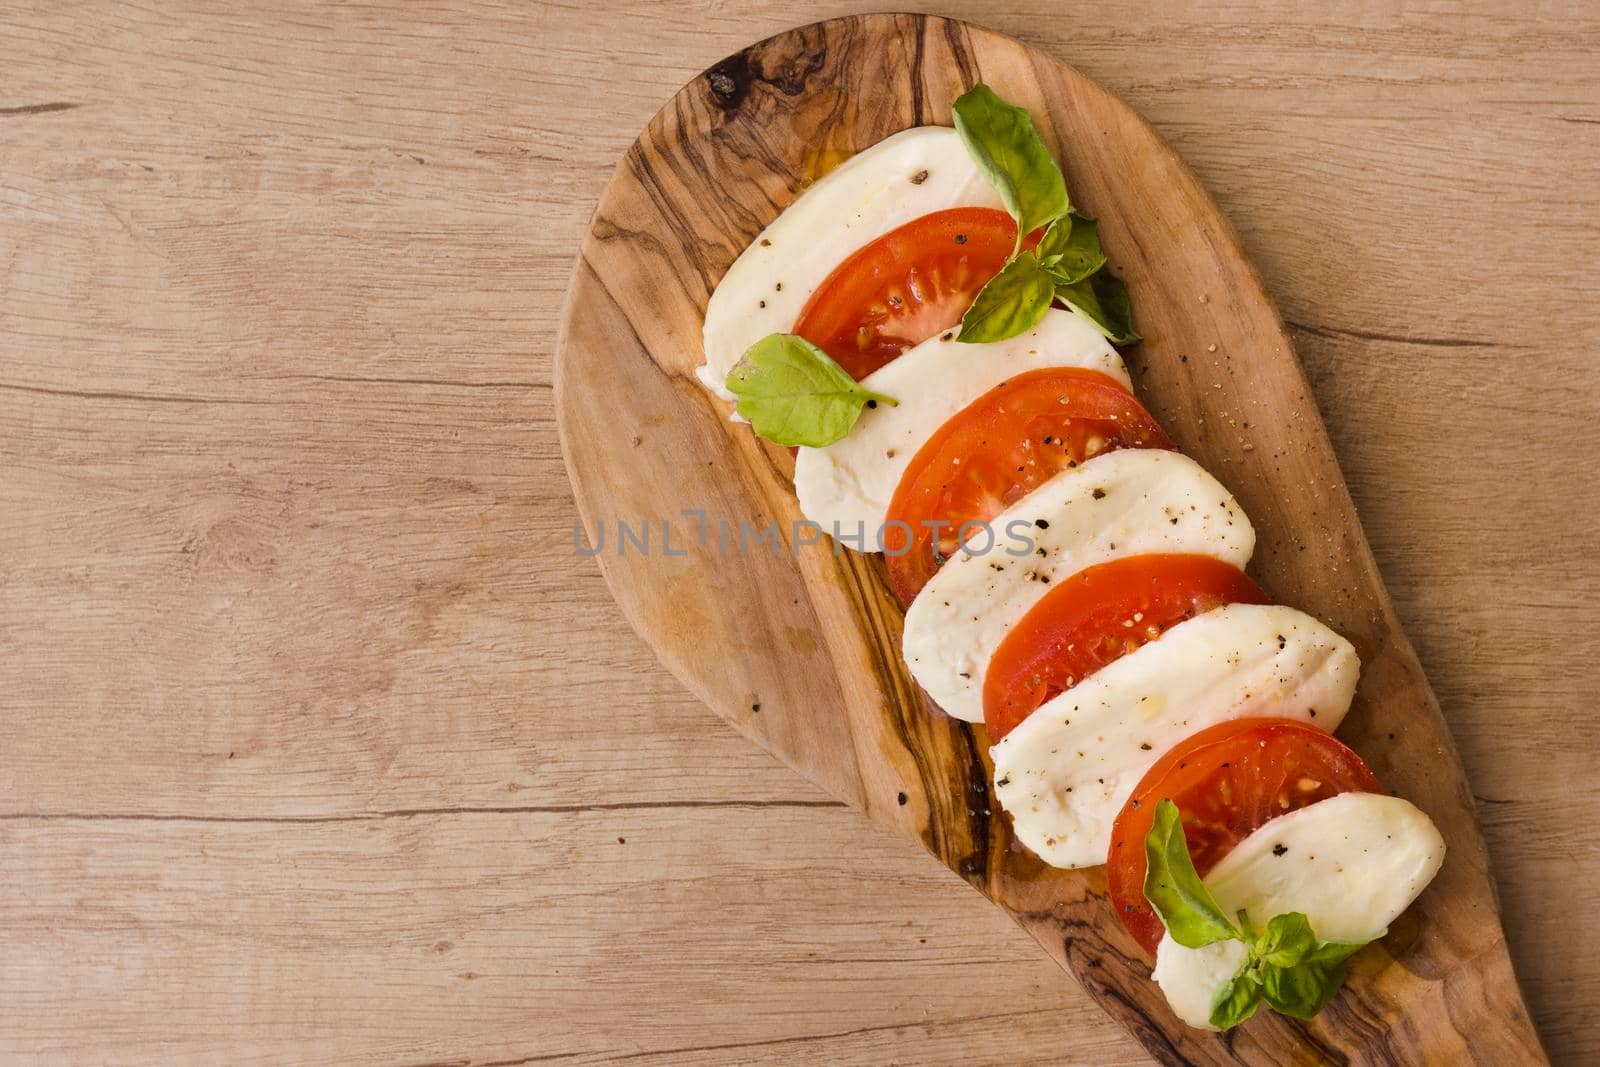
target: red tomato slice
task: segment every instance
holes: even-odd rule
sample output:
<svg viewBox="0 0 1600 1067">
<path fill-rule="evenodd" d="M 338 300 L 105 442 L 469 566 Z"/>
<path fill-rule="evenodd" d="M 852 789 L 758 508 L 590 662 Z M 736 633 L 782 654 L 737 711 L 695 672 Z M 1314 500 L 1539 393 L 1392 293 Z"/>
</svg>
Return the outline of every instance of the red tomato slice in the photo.
<svg viewBox="0 0 1600 1067">
<path fill-rule="evenodd" d="M 907 548 L 904 528 L 887 526 L 884 537 L 890 580 L 903 605 L 910 601 L 958 545 L 957 538 L 964 522 L 986 522 L 1057 473 L 1104 452 L 1125 447 L 1171 449 L 1175 447 L 1156 421 L 1120 383 L 1101 372 L 1080 368 L 1058 367 L 1032 370 L 1002 383 L 947 420 L 912 458 L 891 501 L 886 521 L 907 523 L 912 534 Z M 934 521 L 949 523 L 937 530 Z"/>
<path fill-rule="evenodd" d="M 1179 809 L 1188 847 L 1198 874 L 1204 876 L 1245 837 L 1275 817 L 1344 792 L 1382 792 L 1377 779 L 1353 751 L 1312 724 L 1300 720 L 1277 718 L 1249 718 L 1220 723 L 1196 734 L 1171 749 L 1144 775 L 1115 821 L 1108 859 L 1108 888 L 1116 912 L 1132 935 L 1153 957 L 1165 928 L 1142 894 L 1146 867 L 1144 842 L 1152 824 L 1157 801 L 1168 797 Z"/>
<path fill-rule="evenodd" d="M 1013 252 L 1017 225 L 1007 213 L 998 209 L 969 207 L 932 213 L 897 228 L 851 254 L 822 283 L 804 306 L 793 332 L 820 346 L 846 371 L 858 380 L 897 357 L 906 349 L 956 326 L 982 287 L 999 271 Z"/>
<path fill-rule="evenodd" d="M 1188 618 L 1228 603 L 1268 604 L 1266 594 L 1240 570 L 1212 557 L 1188 554 L 1152 554 L 1122 558 L 1087 568 L 1052 588 L 1010 631 L 992 656 L 984 681 L 984 715 L 991 741 L 996 743 L 1040 705 L 1112 661 L 1131 652 Z"/>
</svg>

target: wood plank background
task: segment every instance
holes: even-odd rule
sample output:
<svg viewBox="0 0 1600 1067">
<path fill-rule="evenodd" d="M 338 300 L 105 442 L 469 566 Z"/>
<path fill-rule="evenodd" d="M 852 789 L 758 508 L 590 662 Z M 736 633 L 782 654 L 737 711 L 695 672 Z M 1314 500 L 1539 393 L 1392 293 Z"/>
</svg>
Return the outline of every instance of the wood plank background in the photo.
<svg viewBox="0 0 1600 1067">
<path fill-rule="evenodd" d="M 618 3 L 247 4 L 0 4 L 0 904 L 0 1058 L 8 1062 L 450 1063 L 1141 1063 L 1143 1057 L 1016 928 L 914 847 L 872 828 L 735 736 L 682 692 L 620 621 L 592 562 L 578 558 L 551 407 L 550 353 L 573 254 L 610 169 L 656 107 L 697 71 L 753 39 L 854 4 Z M 1120 93 L 1175 143 L 1239 229 L 1292 328 L 1393 596 L 1444 706 L 1478 795 L 1519 971 L 1556 1062 L 1600 1059 L 1600 946 L 1587 888 L 1600 877 L 1595 606 L 1600 595 L 1600 315 L 1593 277 L 1600 250 L 1600 19 L 1591 4 L 1336 4 L 1310 15 L 1267 3 L 1080 5 L 991 0 L 938 6 L 1049 50 Z"/>
</svg>

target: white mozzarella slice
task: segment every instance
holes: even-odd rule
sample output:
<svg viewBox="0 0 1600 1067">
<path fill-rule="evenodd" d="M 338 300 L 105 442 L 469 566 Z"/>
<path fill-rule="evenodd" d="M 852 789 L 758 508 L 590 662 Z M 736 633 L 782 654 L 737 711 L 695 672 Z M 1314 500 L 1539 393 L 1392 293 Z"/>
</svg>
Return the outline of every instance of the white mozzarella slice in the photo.
<svg viewBox="0 0 1600 1067">
<path fill-rule="evenodd" d="M 1145 448 L 1110 452 L 1058 474 L 990 522 L 994 548 L 982 531 L 970 533 L 966 548 L 952 556 L 913 601 L 904 619 L 903 653 L 911 673 L 946 713 L 969 722 L 982 721 L 982 681 L 993 653 L 1014 624 L 1048 592 L 1051 583 L 1113 558 L 1146 553 L 1191 553 L 1208 555 L 1242 568 L 1250 558 L 1255 532 L 1235 499 L 1196 462 L 1178 453 Z M 1032 541 L 1032 549 L 1019 540 L 1024 535 Z"/>
<path fill-rule="evenodd" d="M 1373 939 L 1397 919 L 1430 882 L 1443 862 L 1446 844 L 1427 815 L 1400 797 L 1346 792 L 1267 822 L 1227 854 L 1204 880 L 1223 912 L 1232 916 L 1241 908 L 1260 927 L 1276 915 L 1297 911 L 1305 914 L 1315 934 L 1322 940 L 1364 942 Z M 1236 972 L 1245 955 L 1242 943 L 1224 941 L 1199 949 L 1185 948 L 1164 935 L 1158 949 L 1154 976 L 1178 1016 L 1190 1025 L 1210 1029 L 1209 1016 L 1217 994 Z"/>
<path fill-rule="evenodd" d="M 953 128 L 918 127 L 891 136 L 850 158 L 808 189 L 785 210 L 739 255 L 709 299 L 704 322 L 704 364 L 697 373 L 706 386 L 726 399 L 733 399 L 724 386 L 727 373 L 751 344 L 772 333 L 792 331 L 807 300 L 826 277 L 852 253 L 886 233 L 924 215 L 962 206 L 1002 207 L 999 198 L 976 167 Z"/>
<path fill-rule="evenodd" d="M 1359 674 L 1358 658 L 1349 642 L 1312 617 L 1285 606 L 1233 604 L 1188 619 L 1039 707 L 992 749 L 997 798 L 1011 816 L 1016 837 L 1047 862 L 1057 867 L 1082 867 L 1105 863 L 1114 818 L 1150 766 L 1181 740 L 1219 722 L 1253 716 L 1280 716 L 1306 720 L 1332 732 L 1347 712 Z"/>
<path fill-rule="evenodd" d="M 887 510 L 906 468 L 920 447 L 952 416 L 1006 380 L 1040 368 L 1081 367 L 1105 373 L 1125 386 L 1132 387 L 1120 356 L 1088 320 L 1073 311 L 1051 309 L 1035 328 L 1008 340 L 987 344 L 962 344 L 946 334 L 916 346 L 863 380 L 865 387 L 898 400 L 898 406 L 881 405 L 865 411 L 847 438 L 821 449 L 801 448 L 796 459 L 794 483 L 802 513 L 829 533 L 845 532 L 867 551 L 877 551 Z"/>
</svg>

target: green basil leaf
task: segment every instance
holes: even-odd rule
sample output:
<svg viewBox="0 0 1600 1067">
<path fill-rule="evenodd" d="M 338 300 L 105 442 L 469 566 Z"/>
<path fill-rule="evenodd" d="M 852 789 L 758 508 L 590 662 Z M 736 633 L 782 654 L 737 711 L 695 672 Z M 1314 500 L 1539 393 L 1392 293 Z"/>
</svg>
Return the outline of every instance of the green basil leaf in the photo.
<svg viewBox="0 0 1600 1067">
<path fill-rule="evenodd" d="M 1308 953 L 1303 962 L 1322 963 L 1341 963 L 1371 942 L 1348 942 L 1320 941 L 1312 952 Z M 1387 934 L 1386 929 L 1373 936 L 1373 941 L 1379 940 Z"/>
<path fill-rule="evenodd" d="M 1252 947 L 1245 966 L 1259 972 L 1263 997 L 1275 1011 L 1298 1018 L 1309 1019 L 1315 1016 L 1340 989 L 1346 977 L 1346 960 L 1366 943 L 1320 941 L 1316 937 L 1306 916 L 1301 913 L 1286 913 L 1272 918 L 1267 929 Z"/>
<path fill-rule="evenodd" d="M 1283 1014 L 1302 1019 L 1312 1019 L 1341 988 L 1345 978 L 1345 967 L 1343 963 L 1317 963 L 1307 962 L 1284 968 L 1269 966 L 1262 968 L 1262 995 L 1273 1009 Z"/>
<path fill-rule="evenodd" d="M 1125 285 L 1108 271 L 1101 271 L 1082 281 L 1058 287 L 1056 296 L 1083 314 L 1114 344 L 1131 344 L 1142 339 L 1133 327 L 1130 302 Z"/>
<path fill-rule="evenodd" d="M 1226 985 L 1219 990 L 1209 1018 L 1211 1025 L 1221 1030 L 1227 1030 L 1249 1019 L 1257 1010 L 1262 998 L 1262 987 L 1253 971 L 1243 969 Z"/>
<path fill-rule="evenodd" d="M 1306 916 L 1298 912 L 1290 912 L 1273 917 L 1258 943 L 1252 947 L 1252 955 L 1275 967 L 1289 967 L 1307 960 L 1318 947 L 1318 941 Z"/>
<path fill-rule="evenodd" d="M 1045 266 L 1049 268 L 1058 285 L 1070 285 L 1083 280 L 1102 268 L 1107 262 L 1099 244 L 1097 221 L 1073 213 L 1051 224 L 1036 250 Z"/>
<path fill-rule="evenodd" d="M 1034 251 L 1045 267 L 1053 267 L 1060 263 L 1066 248 L 1071 239 L 1072 221 L 1074 216 L 1070 214 L 1049 224 Z"/>
<path fill-rule="evenodd" d="M 1157 804 L 1152 827 L 1145 840 L 1147 867 L 1143 893 L 1162 920 L 1174 941 L 1188 948 L 1199 948 L 1214 942 L 1239 938 L 1239 932 L 1221 910 L 1197 874 L 1190 857 L 1177 806 L 1169 799 L 1163 798 Z"/>
<path fill-rule="evenodd" d="M 1037 325 L 1052 303 L 1056 289 L 1055 283 L 1032 252 L 1022 252 L 985 285 L 963 317 L 957 340 L 968 343 L 983 343 L 999 341 L 1015 336 Z"/>
<path fill-rule="evenodd" d="M 864 406 L 873 401 L 895 405 L 895 400 L 862 388 L 820 348 L 799 336 L 775 333 L 753 344 L 729 372 L 725 386 L 738 397 L 736 411 L 749 421 L 757 434 L 778 444 L 822 447 L 844 438 L 856 423 Z"/>
<path fill-rule="evenodd" d="M 958 98 L 953 105 L 954 124 L 968 151 L 997 192 L 1004 206 L 1018 222 L 1018 246 L 1025 235 L 1067 214 L 1070 204 L 1060 167 L 1036 131 L 1027 109 L 1006 104 L 987 85 L 979 83 Z"/>
</svg>

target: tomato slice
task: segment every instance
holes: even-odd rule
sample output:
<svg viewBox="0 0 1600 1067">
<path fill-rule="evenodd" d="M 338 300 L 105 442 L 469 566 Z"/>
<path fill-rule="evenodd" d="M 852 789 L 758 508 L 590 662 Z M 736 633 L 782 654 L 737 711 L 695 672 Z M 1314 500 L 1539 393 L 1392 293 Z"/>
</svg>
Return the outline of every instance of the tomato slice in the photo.
<svg viewBox="0 0 1600 1067">
<path fill-rule="evenodd" d="M 1135 939 L 1153 956 L 1165 929 L 1143 895 L 1146 864 L 1144 845 L 1158 800 L 1168 797 L 1179 808 L 1186 839 L 1197 872 L 1203 877 L 1239 842 L 1273 818 L 1344 792 L 1382 792 L 1379 782 L 1356 753 L 1330 735 L 1305 721 L 1280 718 L 1247 718 L 1217 724 L 1181 742 L 1157 761 L 1140 781 L 1114 823 L 1108 859 L 1108 888 L 1116 912 Z"/>
<path fill-rule="evenodd" d="M 1017 227 L 1009 214 L 998 209 L 969 207 L 935 212 L 907 223 L 850 254 L 819 286 L 802 310 L 793 332 L 820 346 L 845 370 L 858 380 L 897 357 L 906 349 L 956 326 L 982 287 L 999 271 L 1013 252 Z"/>
<path fill-rule="evenodd" d="M 1119 382 L 1100 372 L 1073 366 L 1032 370 L 1000 384 L 945 422 L 918 451 L 902 476 L 888 510 L 884 539 L 890 579 L 902 603 L 907 605 L 958 546 L 958 534 L 965 522 L 986 522 L 1056 474 L 1104 452 L 1126 447 L 1170 449 L 1175 447 L 1156 421 Z M 909 545 L 905 529 L 894 523 L 910 526 Z"/>
<path fill-rule="evenodd" d="M 1036 708 L 1100 668 L 1156 638 L 1169 628 L 1198 614 L 1231 603 L 1268 604 L 1266 594 L 1238 568 L 1211 557 L 1191 554 L 1151 554 L 1120 558 L 1085 569 L 1055 586 L 1012 628 L 991 658 L 984 680 L 984 714 L 991 742 L 998 742 Z"/>
</svg>

